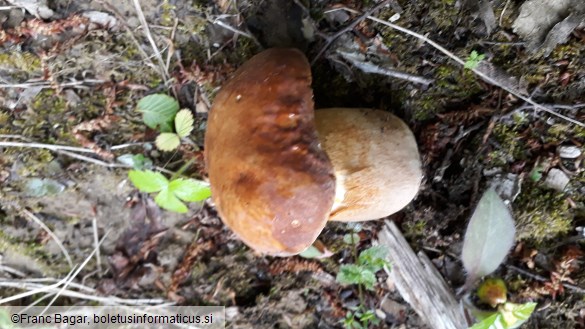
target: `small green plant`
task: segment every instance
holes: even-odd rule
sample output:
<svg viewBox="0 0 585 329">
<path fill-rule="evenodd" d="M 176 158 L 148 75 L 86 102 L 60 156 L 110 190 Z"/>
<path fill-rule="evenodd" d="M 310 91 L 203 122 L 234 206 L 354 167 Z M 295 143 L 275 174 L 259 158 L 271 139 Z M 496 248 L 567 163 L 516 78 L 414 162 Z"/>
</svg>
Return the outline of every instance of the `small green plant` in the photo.
<svg viewBox="0 0 585 329">
<path fill-rule="evenodd" d="M 387 254 L 386 250 L 379 246 L 375 246 L 361 252 L 355 264 L 345 264 L 341 266 L 336 278 L 337 282 L 343 285 L 347 285 L 356 284 L 364 287 L 369 290 L 373 290 L 376 280 L 375 274 L 386 266 L 390 266 L 388 262 L 385 258 Z"/>
<path fill-rule="evenodd" d="M 514 244 L 515 234 L 515 224 L 509 209 L 492 187 L 483 194 L 469 222 L 465 235 L 462 254 L 463 265 L 467 272 L 467 280 L 462 290 L 467 291 L 481 278 L 491 274 L 500 266 Z M 507 288 L 503 279 L 485 279 L 475 292 L 480 304 L 488 307 L 487 311 L 481 310 L 472 303 L 468 303 L 467 307 L 479 322 L 474 325 L 471 329 L 507 329 L 516 328 L 526 321 L 535 309 L 536 303 L 515 304 L 507 301 Z"/>
<path fill-rule="evenodd" d="M 365 329 L 370 327 L 370 325 L 378 325 L 380 322 L 380 320 L 372 310 L 364 310 L 364 306 L 360 305 L 353 311 L 347 312 L 346 316 L 343 321 L 344 327 L 348 329 Z"/>
<path fill-rule="evenodd" d="M 146 125 L 153 129 L 157 129 L 162 133 L 155 139 L 155 145 L 162 151 L 171 151 L 176 149 L 180 144 L 181 139 L 189 136 L 194 127 L 194 119 L 190 110 L 186 109 L 179 110 L 179 103 L 173 98 L 164 94 L 155 94 L 144 97 L 137 104 L 138 111 L 143 112 L 143 120 Z"/>
<path fill-rule="evenodd" d="M 193 179 L 177 178 L 173 178 L 169 181 L 165 176 L 160 173 L 149 170 L 131 170 L 129 173 L 129 178 L 134 185 L 142 192 L 149 193 L 158 193 L 154 201 L 162 208 L 171 211 L 182 213 L 187 212 L 187 206 L 182 202 L 198 202 L 210 197 L 211 193 L 209 186 L 204 182 Z"/>
<path fill-rule="evenodd" d="M 374 246 L 361 252 L 356 259 L 356 264 L 345 264 L 341 266 L 336 278 L 337 282 L 343 285 L 358 285 L 358 296 L 360 300 L 360 305 L 352 309 L 347 313 L 346 318 L 342 321 L 345 327 L 349 329 L 356 329 L 367 328 L 372 324 L 378 324 L 380 320 L 376 316 L 374 312 L 365 307 L 363 288 L 369 290 L 373 290 L 376 283 L 376 273 L 385 267 L 391 266 L 386 259 L 387 253 L 386 249 L 379 246 Z M 356 243 L 360 240 L 354 228 L 354 231 L 344 237 L 344 241 L 353 243 L 354 253 L 354 257 L 357 252 Z"/>
<path fill-rule="evenodd" d="M 477 68 L 477 67 L 481 61 L 485 58 L 485 54 L 479 54 L 477 51 L 473 50 L 463 66 L 467 69 L 473 70 L 473 69 Z"/>
</svg>

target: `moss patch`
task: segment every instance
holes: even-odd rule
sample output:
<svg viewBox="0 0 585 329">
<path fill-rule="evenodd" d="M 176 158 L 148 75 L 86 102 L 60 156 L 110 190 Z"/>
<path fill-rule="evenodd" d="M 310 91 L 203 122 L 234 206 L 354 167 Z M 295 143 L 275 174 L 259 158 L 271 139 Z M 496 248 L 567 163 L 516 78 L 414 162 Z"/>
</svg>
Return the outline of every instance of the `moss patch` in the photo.
<svg viewBox="0 0 585 329">
<path fill-rule="evenodd" d="M 514 204 L 518 232 L 516 237 L 520 240 L 528 240 L 540 244 L 546 241 L 557 238 L 561 235 L 568 233 L 572 228 L 574 214 L 570 207 L 566 194 L 546 189 L 534 183 L 527 183 L 523 188 L 523 190 Z"/>
</svg>

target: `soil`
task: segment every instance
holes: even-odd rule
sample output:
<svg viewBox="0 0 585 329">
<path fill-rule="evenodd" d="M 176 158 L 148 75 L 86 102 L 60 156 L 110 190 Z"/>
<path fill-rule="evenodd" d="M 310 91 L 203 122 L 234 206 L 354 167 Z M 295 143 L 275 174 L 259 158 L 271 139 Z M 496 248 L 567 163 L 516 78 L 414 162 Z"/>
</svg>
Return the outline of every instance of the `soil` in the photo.
<svg viewBox="0 0 585 329">
<path fill-rule="evenodd" d="M 335 282 L 340 265 L 355 262 L 353 254 L 371 246 L 384 221 L 369 221 L 357 226 L 330 222 L 318 240 L 333 255 L 321 259 L 275 258 L 255 254 L 222 225 L 211 201 L 190 204 L 186 215 L 159 210 L 149 195 L 138 193 L 127 178 L 129 168 L 115 159 L 125 154 L 142 154 L 156 166 L 175 173 L 189 163 L 183 175 L 204 180 L 203 145 L 206 117 L 215 95 L 234 70 L 253 55 L 268 47 L 297 47 L 312 61 L 315 108 L 360 107 L 384 109 L 401 117 L 415 133 L 423 162 L 424 177 L 419 194 L 409 206 L 388 218 L 398 223 L 414 250 L 426 252 L 455 292 L 466 280 L 460 257 L 466 224 L 484 190 L 493 185 L 510 206 L 517 225 L 517 244 L 494 276 L 503 278 L 508 286 L 508 300 L 519 303 L 535 301 L 539 306 L 523 328 L 585 328 L 585 244 L 585 127 L 585 25 L 578 22 L 562 42 L 551 44 L 545 35 L 519 36 L 514 25 L 525 1 L 483 1 L 481 6 L 454 0 L 418 1 L 392 1 L 370 14 L 386 21 L 399 14 L 396 24 L 426 36 L 468 63 L 473 52 L 483 57 L 476 67 L 501 81 L 499 86 L 486 82 L 427 43 L 367 19 L 351 26 L 361 16 L 342 8 L 363 12 L 376 6 L 376 1 L 207 1 L 197 0 L 139 1 L 151 35 L 146 34 L 133 0 L 52 1 L 35 15 L 0 0 L 0 40 L 0 284 L 0 297 L 13 296 L 23 291 L 5 284 L 41 278 L 64 278 L 74 265 L 84 263 L 102 237 L 99 255 L 91 257 L 74 281 L 92 289 L 92 294 L 132 299 L 160 299 L 184 305 L 225 305 L 228 328 L 339 328 L 349 311 L 360 303 L 358 287 Z M 195 130 L 176 152 L 160 152 L 153 144 L 158 132 L 147 128 L 135 106 L 142 96 L 166 92 L 195 114 Z M 385 272 L 379 271 L 374 291 L 366 291 L 363 302 L 382 322 L 372 328 L 425 328 L 424 322 L 397 293 Z M 508 86 L 582 125 L 537 109 L 500 86 Z M 88 305 L 87 299 L 64 296 L 55 301 L 61 305 Z M 77 150 L 36 148 L 35 143 L 87 148 L 88 154 Z M 44 296 L 37 294 L 9 302 L 14 305 L 29 305 Z M 342 242 L 344 235 L 358 231 L 359 241 L 355 246 Z M 48 235 L 38 222 L 44 223 L 56 236 Z M 404 74 L 400 77 L 388 75 L 388 68 Z M 575 14 L 584 8 L 574 1 Z M 19 148 L 6 142 L 22 143 Z"/>
</svg>

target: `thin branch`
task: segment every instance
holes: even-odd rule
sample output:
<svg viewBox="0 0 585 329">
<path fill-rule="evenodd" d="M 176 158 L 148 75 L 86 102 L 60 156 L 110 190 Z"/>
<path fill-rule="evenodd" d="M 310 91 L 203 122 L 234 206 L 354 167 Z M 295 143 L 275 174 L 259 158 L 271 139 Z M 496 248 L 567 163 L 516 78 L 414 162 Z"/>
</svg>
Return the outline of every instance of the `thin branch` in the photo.
<svg viewBox="0 0 585 329">
<path fill-rule="evenodd" d="M 367 11 L 347 26 L 336 33 L 332 36 L 328 37 L 325 44 L 317 54 L 311 61 L 311 66 L 313 66 L 316 62 L 330 46 L 332 43 L 342 35 L 352 30 L 361 22 L 367 18 L 372 14 L 386 5 L 391 1 L 389 0 L 385 0 L 380 3 Z M 351 11 L 355 13 L 360 13 L 355 11 Z"/>
<path fill-rule="evenodd" d="M 485 81 L 506 91 L 524 101 L 534 106 L 536 109 L 541 110 L 577 125 L 585 128 L 585 124 L 576 120 L 556 112 L 544 106 L 521 94 L 517 91 L 501 83 L 495 79 L 489 76 L 476 68 L 471 70 Z M 465 65 L 465 61 L 432 40 L 422 35 L 410 30 L 389 22 L 385 21 L 373 16 L 367 16 L 368 19 L 392 28 L 409 35 L 413 36 L 422 41 L 427 43 L 446 55 L 456 62 L 463 66 Z M 343 8 L 351 12 L 355 12 L 354 10 L 347 8 Z"/>
<path fill-rule="evenodd" d="M 35 215 L 31 212 L 26 209 L 22 208 L 21 211 L 24 215 L 30 219 L 42 228 L 55 242 L 65 257 L 68 263 L 70 268 L 73 268 L 73 263 L 71 258 L 68 252 L 64 246 L 61 240 L 54 234 L 52 230 L 48 227 Z"/>
<path fill-rule="evenodd" d="M 523 275 L 535 280 L 543 282 L 547 282 L 551 280 L 549 280 L 541 275 L 535 274 L 513 265 L 506 265 L 506 267 Z M 567 283 L 562 283 L 562 285 L 566 288 L 582 294 L 585 294 L 585 289 L 575 285 Z"/>
<path fill-rule="evenodd" d="M 42 81 L 34 82 L 30 82 L 11 84 L 5 83 L 0 85 L 0 89 L 19 88 L 35 88 L 39 87 L 44 88 L 51 88 L 56 87 L 61 88 L 72 87 L 89 86 L 101 84 L 105 83 L 105 80 L 91 79 L 80 81 L 67 82 L 56 84 L 56 85 L 49 82 Z"/>
<path fill-rule="evenodd" d="M 354 54 L 346 52 L 342 52 L 338 51 L 338 52 L 345 60 L 349 61 L 352 65 L 356 67 L 365 73 L 372 73 L 379 74 L 395 78 L 400 79 L 414 83 L 423 85 L 427 86 L 433 83 L 435 79 L 428 79 L 423 77 L 392 69 L 378 66 L 372 63 L 363 60 Z"/>
<path fill-rule="evenodd" d="M 259 43 L 254 36 L 244 31 L 238 30 L 240 29 L 235 28 L 224 22 L 219 18 L 218 18 L 214 20 L 208 19 L 209 22 L 213 24 L 218 25 L 223 28 L 228 30 L 238 35 L 244 36 L 244 37 L 252 39 L 254 41 L 258 44 L 260 44 Z"/>
<path fill-rule="evenodd" d="M 39 148 L 46 149 L 80 160 L 109 168 L 133 168 L 133 166 L 124 164 L 103 162 L 104 161 L 72 152 L 70 151 L 89 153 L 95 154 L 95 151 L 90 149 L 60 145 L 36 143 L 30 143 L 12 142 L 0 141 L 0 147 L 10 147 Z M 168 174 L 174 174 L 174 172 L 162 167 L 156 166 L 155 169 Z M 135 144 L 123 144 L 112 147 L 118 149 L 140 144 L 141 143 Z M 9 138 L 18 138 L 25 139 L 24 137 L 16 135 L 0 135 L 0 137 Z"/>
<path fill-rule="evenodd" d="M 87 148 L 67 146 L 65 145 L 43 144 L 41 143 L 32 143 L 12 142 L 0 141 L 0 147 L 16 147 L 33 148 L 37 148 L 46 149 L 54 151 L 63 151 L 61 150 L 70 151 L 84 153 L 95 153 L 95 151 Z"/>
</svg>

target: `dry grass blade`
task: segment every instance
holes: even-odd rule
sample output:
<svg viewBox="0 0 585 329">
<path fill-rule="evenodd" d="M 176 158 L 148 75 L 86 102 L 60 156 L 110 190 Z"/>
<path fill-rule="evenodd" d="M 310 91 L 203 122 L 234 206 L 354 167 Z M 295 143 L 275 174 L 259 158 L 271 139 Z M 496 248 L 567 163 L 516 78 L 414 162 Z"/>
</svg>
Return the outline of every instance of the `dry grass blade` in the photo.
<svg viewBox="0 0 585 329">
<path fill-rule="evenodd" d="M 86 290 L 91 290 L 91 292 L 85 293 L 68 289 L 63 290 L 61 295 L 65 297 L 75 298 L 99 303 L 103 305 L 118 305 L 141 306 L 151 306 L 149 305 L 165 306 L 174 305 L 172 303 L 162 299 L 126 299 L 113 296 L 101 296 L 93 289 L 85 286 Z M 55 294 L 60 290 L 59 286 L 65 282 L 66 282 L 69 276 L 68 276 L 54 284 L 43 284 L 32 282 L 26 280 L 10 281 L 0 281 L 0 287 L 7 288 L 13 288 L 29 290 L 23 293 L 5 298 L 0 300 L 0 304 L 4 304 L 16 300 L 40 293 L 45 292 L 51 294 Z M 69 286 L 76 286 L 72 282 Z"/>
<path fill-rule="evenodd" d="M 167 82 L 169 78 L 168 76 L 168 72 L 166 71 L 165 64 L 160 51 L 157 46 L 151 33 L 147 22 L 141 7 L 139 0 L 133 0 L 133 2 L 144 32 L 145 33 L 154 52 L 154 54 L 158 62 L 160 72 L 164 81 Z"/>
<path fill-rule="evenodd" d="M 55 295 L 51 301 L 48 304 L 45 309 L 41 314 L 45 312 L 63 292 L 71 283 L 77 276 L 81 271 L 99 250 L 100 246 L 108 235 L 110 231 L 107 231 L 103 236 L 99 243 L 95 247 L 93 251 L 88 255 L 84 261 L 70 277 L 66 280 L 61 288 Z"/>
<path fill-rule="evenodd" d="M 16 300 L 37 294 L 45 292 L 49 292 L 53 291 L 63 284 L 68 280 L 74 269 L 72 269 L 66 277 L 53 284 L 49 285 L 41 285 L 35 284 L 31 285 L 27 285 L 27 283 L 19 281 L 0 281 L 0 287 L 6 287 L 23 289 L 30 290 L 19 294 L 0 299 L 0 305 L 8 303 L 12 301 Z"/>
<path fill-rule="evenodd" d="M 53 299 L 49 305 L 57 298 L 61 296 L 80 299 L 99 303 L 105 305 L 152 306 L 150 305 L 165 306 L 169 306 L 174 304 L 162 299 L 126 299 L 113 296 L 99 296 L 95 289 L 79 284 L 73 282 L 74 279 L 94 256 L 96 251 L 103 242 L 109 233 L 109 231 L 104 234 L 97 246 L 86 258 L 84 262 L 78 267 L 73 268 L 65 277 L 52 284 L 46 284 L 43 282 L 51 282 L 55 279 L 46 278 L 23 280 L 0 280 L 0 287 L 7 288 L 15 288 L 29 291 L 0 299 L 0 305 L 30 296 L 43 293 L 53 296 Z M 80 291 L 71 290 L 72 287 Z"/>
<path fill-rule="evenodd" d="M 26 217 L 30 219 L 42 228 L 55 242 L 59 248 L 62 252 L 68 263 L 70 268 L 73 268 L 73 263 L 71 258 L 68 252 L 64 246 L 61 240 L 53 233 L 51 229 L 44 224 L 40 219 L 31 212 L 25 209 L 21 209 L 21 211 Z"/>
<path fill-rule="evenodd" d="M 12 147 L 35 148 L 47 149 L 79 160 L 110 168 L 133 168 L 129 165 L 116 163 L 110 163 L 75 153 L 73 152 L 88 153 L 96 154 L 94 150 L 87 148 L 60 145 L 37 143 L 29 143 L 0 141 L 0 147 Z M 112 150 L 120 149 L 134 145 L 142 145 L 142 143 L 137 143 L 135 144 L 124 144 L 117 146 L 112 146 Z M 158 166 L 154 169 L 169 174 L 174 174 L 174 172 Z M 22 136 L 14 135 L 0 135 L 0 138 L 19 138 L 23 139 Z"/>
</svg>

